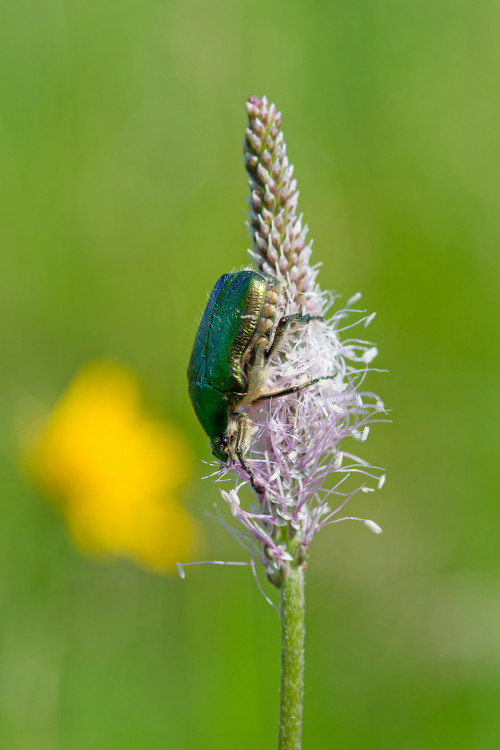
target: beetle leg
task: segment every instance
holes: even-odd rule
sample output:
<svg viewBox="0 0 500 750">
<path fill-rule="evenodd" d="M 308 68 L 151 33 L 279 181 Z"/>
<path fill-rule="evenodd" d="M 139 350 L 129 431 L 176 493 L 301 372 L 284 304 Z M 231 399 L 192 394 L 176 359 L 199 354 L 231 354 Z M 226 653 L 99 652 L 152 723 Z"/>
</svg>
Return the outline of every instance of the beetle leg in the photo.
<svg viewBox="0 0 500 750">
<path fill-rule="evenodd" d="M 267 400 L 275 397 L 279 397 L 295 393 L 302 390 L 323 380 L 333 379 L 337 376 L 323 376 L 310 380 L 298 385 L 288 387 L 284 389 L 261 395 L 254 399 L 251 403 L 256 403 L 263 400 Z"/>
<path fill-rule="evenodd" d="M 241 465 L 248 475 L 251 483 L 252 487 L 256 493 L 260 494 L 264 494 L 265 490 L 264 488 L 256 484 L 255 482 L 253 473 L 247 464 L 241 452 L 236 449 L 236 453 Z"/>
<path fill-rule="evenodd" d="M 270 358 L 279 348 L 279 346 L 286 332 L 287 327 L 293 322 L 308 323 L 313 320 L 324 320 L 323 316 L 312 315 L 308 314 L 295 313 L 281 317 L 277 326 L 273 340 L 269 349 L 266 353 L 266 360 Z"/>
<path fill-rule="evenodd" d="M 248 447 L 252 430 L 251 422 L 247 415 L 243 414 L 236 414 L 233 416 L 237 417 L 237 426 L 236 441 L 234 450 L 242 468 L 245 470 L 249 477 L 253 489 L 259 494 L 263 494 L 265 491 L 263 487 L 257 485 L 255 482 L 253 473 L 244 458 L 244 453 Z"/>
<path fill-rule="evenodd" d="M 262 368 L 263 365 L 266 359 L 266 349 L 265 347 L 269 345 L 269 338 L 261 336 L 256 341 L 252 341 L 242 358 L 242 366 L 247 376 L 251 373 L 254 368 Z"/>
</svg>

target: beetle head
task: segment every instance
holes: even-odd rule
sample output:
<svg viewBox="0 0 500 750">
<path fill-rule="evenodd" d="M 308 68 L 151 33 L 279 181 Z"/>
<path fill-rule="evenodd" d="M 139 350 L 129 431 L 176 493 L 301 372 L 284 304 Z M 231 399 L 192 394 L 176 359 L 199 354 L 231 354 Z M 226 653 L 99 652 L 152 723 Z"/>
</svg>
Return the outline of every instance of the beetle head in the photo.
<svg viewBox="0 0 500 750">
<path fill-rule="evenodd" d="M 215 438 L 211 441 L 212 453 L 217 459 L 223 463 L 228 464 L 228 458 L 232 458 L 231 453 L 230 445 L 230 441 L 224 434 L 222 436 Z"/>
</svg>

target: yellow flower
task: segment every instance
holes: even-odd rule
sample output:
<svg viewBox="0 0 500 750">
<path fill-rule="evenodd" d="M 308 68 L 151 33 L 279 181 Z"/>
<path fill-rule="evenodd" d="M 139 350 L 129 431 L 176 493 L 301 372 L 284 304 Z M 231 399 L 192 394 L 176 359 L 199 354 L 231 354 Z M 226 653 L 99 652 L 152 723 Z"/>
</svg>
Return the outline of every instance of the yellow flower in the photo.
<svg viewBox="0 0 500 750">
<path fill-rule="evenodd" d="M 75 541 L 84 550 L 92 553 L 126 555 L 151 568 L 160 571 L 173 571 L 176 561 L 191 557 L 196 540 L 196 531 L 193 520 L 180 504 L 176 494 L 189 475 L 191 462 L 188 447 L 173 427 L 150 418 L 143 410 L 138 382 L 129 371 L 115 364 L 103 362 L 89 365 L 80 372 L 40 431 L 29 458 L 29 465 L 36 478 L 49 493 L 59 499 L 62 511 Z"/>
</svg>

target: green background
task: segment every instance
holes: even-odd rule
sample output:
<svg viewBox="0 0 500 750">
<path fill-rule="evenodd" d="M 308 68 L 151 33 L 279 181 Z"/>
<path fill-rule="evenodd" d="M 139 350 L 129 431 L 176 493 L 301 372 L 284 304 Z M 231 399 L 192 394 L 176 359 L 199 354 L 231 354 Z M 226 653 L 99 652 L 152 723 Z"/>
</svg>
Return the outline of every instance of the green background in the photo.
<svg viewBox="0 0 500 750">
<path fill-rule="evenodd" d="M 236 544 L 202 515 L 219 497 L 215 485 L 200 480 L 208 447 L 186 399 L 185 368 L 205 296 L 220 274 L 246 263 L 245 178 L 242 157 L 246 97 L 266 94 L 282 110 L 285 135 L 301 192 L 300 206 L 314 238 L 314 261 L 323 263 L 320 282 L 348 297 L 361 288 L 367 308 L 379 313 L 370 329 L 389 374 L 372 376 L 371 384 L 392 410 L 393 424 L 374 427 L 362 455 L 389 469 L 384 491 L 352 502 L 351 512 L 376 519 L 385 529 L 380 538 L 355 523 L 331 527 L 314 539 L 308 574 L 304 748 L 497 749 L 500 735 L 499 370 L 499 239 L 500 5 L 493 0 L 286 2 L 127 0 L 3 0 L 0 22 L 0 347 L 1 355 L 0 594 L 0 746 L 6 750 L 267 749 L 276 746 L 279 623 L 245 568 L 193 567 L 184 581 L 151 575 L 121 561 L 103 565 L 81 557 L 70 541 L 62 521 L 20 474 L 16 443 L 18 413 L 55 402 L 82 364 L 97 357 L 114 357 L 137 370 L 151 410 L 179 423 L 197 458 L 194 477 L 183 493 L 187 505 L 204 525 L 203 558 L 242 559 Z"/>
</svg>

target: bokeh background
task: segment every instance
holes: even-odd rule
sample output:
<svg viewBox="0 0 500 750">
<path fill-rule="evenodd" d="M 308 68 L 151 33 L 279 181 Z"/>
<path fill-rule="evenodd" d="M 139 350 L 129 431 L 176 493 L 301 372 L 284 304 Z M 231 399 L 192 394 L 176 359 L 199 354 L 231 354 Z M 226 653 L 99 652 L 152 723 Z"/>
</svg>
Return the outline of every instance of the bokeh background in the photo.
<svg viewBox="0 0 500 750">
<path fill-rule="evenodd" d="M 233 540 L 203 515 L 219 497 L 215 485 L 201 479 L 208 448 L 185 395 L 185 368 L 205 296 L 219 275 L 246 262 L 245 178 L 242 157 L 246 97 L 265 94 L 281 108 L 288 149 L 301 189 L 300 206 L 311 229 L 322 285 L 349 297 L 360 288 L 367 309 L 379 313 L 369 331 L 381 350 L 377 365 L 390 371 L 370 380 L 392 411 L 393 424 L 374 427 L 362 455 L 389 470 L 384 491 L 355 501 L 350 511 L 376 519 L 385 530 L 379 538 L 357 524 L 335 526 L 315 538 L 308 572 L 307 650 L 304 748 L 497 749 L 500 735 L 499 354 L 499 239 L 500 5 L 492 0 L 287 2 L 116 0 L 3 0 L 0 27 L 0 345 L 1 355 L 0 592 L 0 746 L 6 750 L 63 750 L 163 748 L 274 748 L 278 700 L 279 623 L 245 568 L 191 567 L 184 582 L 119 559 L 96 560 L 79 552 L 61 515 L 26 472 L 24 434 L 38 412 L 53 408 L 82 366 L 101 357 L 123 363 L 139 377 L 146 408 L 189 444 L 193 472 L 178 494 L 202 530 L 195 559 L 245 559 Z"/>
</svg>

